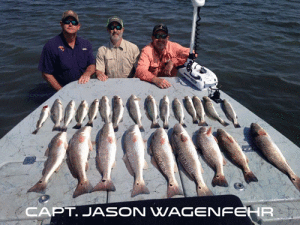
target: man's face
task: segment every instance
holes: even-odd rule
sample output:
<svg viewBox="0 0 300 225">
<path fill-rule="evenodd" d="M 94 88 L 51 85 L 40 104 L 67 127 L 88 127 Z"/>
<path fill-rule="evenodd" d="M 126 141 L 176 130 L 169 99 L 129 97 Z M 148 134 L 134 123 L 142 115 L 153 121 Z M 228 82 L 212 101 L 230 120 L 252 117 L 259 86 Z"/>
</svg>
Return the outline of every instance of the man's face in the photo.
<svg viewBox="0 0 300 225">
<path fill-rule="evenodd" d="M 80 28 L 80 24 L 72 17 L 67 17 L 67 18 L 60 22 L 61 24 L 61 28 L 62 26 L 63 31 L 69 34 L 76 34 Z"/>
<path fill-rule="evenodd" d="M 119 41 L 122 37 L 124 30 L 124 28 L 117 22 L 113 22 L 108 25 L 107 30 L 109 32 L 111 40 L 114 42 L 115 42 Z"/>
<path fill-rule="evenodd" d="M 154 47 L 160 51 L 163 51 L 165 48 L 169 39 L 169 37 L 165 31 L 157 31 L 152 38 L 153 43 Z"/>
</svg>

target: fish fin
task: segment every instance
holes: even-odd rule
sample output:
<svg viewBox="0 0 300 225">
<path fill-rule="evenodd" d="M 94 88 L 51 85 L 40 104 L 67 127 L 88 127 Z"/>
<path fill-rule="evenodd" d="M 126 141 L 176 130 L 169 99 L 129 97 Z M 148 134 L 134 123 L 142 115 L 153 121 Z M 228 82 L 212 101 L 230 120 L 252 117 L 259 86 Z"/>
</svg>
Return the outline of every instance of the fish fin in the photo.
<svg viewBox="0 0 300 225">
<path fill-rule="evenodd" d="M 36 130 L 31 133 L 33 134 L 37 134 L 37 132 L 38 132 L 40 128 L 37 128 Z"/>
<path fill-rule="evenodd" d="M 226 179 L 224 175 L 218 174 L 216 174 L 213 179 L 212 182 L 213 187 L 217 186 L 215 185 L 219 186 L 228 187 L 228 184 Z"/>
<path fill-rule="evenodd" d="M 208 135 L 212 135 L 212 127 L 209 127 L 206 133 Z"/>
<path fill-rule="evenodd" d="M 56 173 L 59 172 L 60 168 L 61 168 L 62 164 L 60 164 L 55 171 Z"/>
<path fill-rule="evenodd" d="M 86 126 L 90 126 L 93 127 L 93 121 L 89 121 L 86 125 Z"/>
<path fill-rule="evenodd" d="M 210 189 L 205 185 L 201 186 L 197 184 L 197 195 L 200 196 L 212 196 L 214 195 Z"/>
<path fill-rule="evenodd" d="M 178 171 L 178 167 L 176 163 L 174 163 L 174 172 L 177 173 Z"/>
<path fill-rule="evenodd" d="M 300 191 L 300 178 L 294 174 L 290 176 L 290 178 L 295 187 Z"/>
<path fill-rule="evenodd" d="M 222 157 L 223 159 L 223 165 L 227 165 L 227 162 L 224 157 Z"/>
<path fill-rule="evenodd" d="M 89 162 L 87 160 L 85 167 L 85 171 L 87 171 L 89 168 Z"/>
<path fill-rule="evenodd" d="M 247 156 L 245 154 L 246 160 L 246 162 L 249 163 L 249 160 Z"/>
<path fill-rule="evenodd" d="M 48 158 L 49 154 L 49 148 L 47 148 L 45 152 L 44 156 L 47 156 Z"/>
<path fill-rule="evenodd" d="M 31 192 L 44 193 L 47 186 L 47 183 L 45 181 L 41 180 L 37 182 L 34 186 L 30 188 L 27 192 Z"/>
<path fill-rule="evenodd" d="M 93 145 L 91 140 L 90 139 L 88 143 L 89 147 L 89 150 L 92 151 L 93 151 Z"/>
<path fill-rule="evenodd" d="M 168 183 L 167 194 L 168 198 L 170 198 L 176 195 L 183 195 L 183 192 L 179 187 L 177 182 L 173 182 L 175 183 Z"/>
<path fill-rule="evenodd" d="M 147 164 L 146 160 L 144 160 L 144 165 L 143 169 L 148 169 L 149 167 L 148 166 L 148 162 Z"/>
<path fill-rule="evenodd" d="M 51 130 L 54 131 L 60 131 L 61 129 L 60 125 L 54 125 L 53 129 Z"/>
<path fill-rule="evenodd" d="M 96 142 L 94 141 L 90 142 L 93 144 L 91 145 L 96 145 Z"/>
<path fill-rule="evenodd" d="M 81 127 L 81 123 L 77 123 L 73 128 L 74 129 L 80 129 Z"/>
<path fill-rule="evenodd" d="M 92 192 L 99 191 L 116 191 L 116 189 L 111 179 L 107 180 L 102 180 L 93 188 Z"/>
<path fill-rule="evenodd" d="M 240 128 L 241 127 L 239 123 L 234 123 L 234 127 L 236 128 Z"/>
<path fill-rule="evenodd" d="M 81 195 L 86 193 L 90 193 L 93 189 L 93 187 L 88 180 L 84 181 L 83 181 L 79 183 L 78 184 L 76 188 L 76 189 L 73 194 L 73 198 L 75 198 Z"/>
<path fill-rule="evenodd" d="M 112 166 L 112 168 L 115 168 L 116 164 L 116 162 L 115 160 Z"/>
<path fill-rule="evenodd" d="M 258 180 L 256 176 L 254 175 L 252 171 L 248 171 L 250 172 L 244 172 L 244 176 L 245 180 L 248 184 L 251 182 L 258 182 Z"/>
<path fill-rule="evenodd" d="M 188 126 L 186 125 L 183 121 L 181 125 L 185 128 Z"/>
<path fill-rule="evenodd" d="M 131 197 L 135 197 L 136 195 L 143 194 L 150 194 L 150 192 L 148 188 L 146 186 L 144 180 L 143 180 L 139 182 L 137 181 L 135 181 L 131 195 Z"/>
<path fill-rule="evenodd" d="M 134 173 L 129 161 L 126 155 L 126 153 L 123 157 L 123 160 L 128 171 L 133 177 L 134 175 Z"/>
<path fill-rule="evenodd" d="M 61 132 L 66 132 L 67 131 L 67 127 L 65 126 L 64 125 L 61 129 Z"/>
<path fill-rule="evenodd" d="M 214 140 L 215 140 L 217 144 L 218 142 L 218 141 L 216 137 L 214 135 Z"/>
<path fill-rule="evenodd" d="M 158 122 L 154 123 L 151 124 L 151 129 L 154 128 L 160 128 L 160 126 Z"/>
</svg>

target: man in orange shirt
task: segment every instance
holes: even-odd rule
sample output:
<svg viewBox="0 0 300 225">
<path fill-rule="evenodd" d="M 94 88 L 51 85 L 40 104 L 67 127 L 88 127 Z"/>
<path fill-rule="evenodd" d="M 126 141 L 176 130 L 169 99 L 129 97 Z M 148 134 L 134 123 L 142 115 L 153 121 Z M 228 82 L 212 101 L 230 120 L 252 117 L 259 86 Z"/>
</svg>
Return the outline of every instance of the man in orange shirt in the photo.
<svg viewBox="0 0 300 225">
<path fill-rule="evenodd" d="M 152 42 L 145 47 L 142 50 L 136 71 L 135 76 L 142 80 L 150 82 L 155 84 L 160 88 L 167 88 L 172 85 L 166 80 L 159 77 L 175 77 L 177 73 L 177 67 L 185 63 L 189 55 L 189 48 L 186 48 L 174 42 L 169 41 L 168 29 L 165 25 L 159 24 L 154 27 L 152 35 Z"/>
</svg>

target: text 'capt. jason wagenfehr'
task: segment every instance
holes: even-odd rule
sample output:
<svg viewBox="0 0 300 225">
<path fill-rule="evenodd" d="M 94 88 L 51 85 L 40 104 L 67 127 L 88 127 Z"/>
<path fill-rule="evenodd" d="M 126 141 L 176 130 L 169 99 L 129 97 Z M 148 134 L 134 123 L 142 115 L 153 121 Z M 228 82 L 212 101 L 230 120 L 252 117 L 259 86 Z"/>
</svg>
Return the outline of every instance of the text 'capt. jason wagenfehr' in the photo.
<svg viewBox="0 0 300 225">
<path fill-rule="evenodd" d="M 250 216 L 250 214 L 257 214 L 257 216 L 268 216 L 273 217 L 273 208 L 269 207 L 259 207 L 255 210 L 245 207 L 219 207 L 215 208 L 209 207 L 184 207 L 180 208 L 174 207 L 149 207 L 151 208 L 144 207 L 140 208 L 136 207 L 108 207 L 104 208 L 98 207 L 88 207 L 85 213 L 79 215 L 75 213 L 76 207 L 53 207 L 50 211 L 47 207 L 43 207 L 40 211 L 37 207 L 30 207 L 26 209 L 26 215 L 29 217 L 39 217 L 47 215 L 52 216 L 65 213 L 71 217 L 73 216 L 78 217 L 78 216 L 85 217 L 118 217 L 116 216 L 125 217 L 144 217 L 148 216 L 161 217 L 209 217 L 213 216 L 218 217 L 224 217 L 231 214 L 237 217 L 243 217 Z"/>
</svg>

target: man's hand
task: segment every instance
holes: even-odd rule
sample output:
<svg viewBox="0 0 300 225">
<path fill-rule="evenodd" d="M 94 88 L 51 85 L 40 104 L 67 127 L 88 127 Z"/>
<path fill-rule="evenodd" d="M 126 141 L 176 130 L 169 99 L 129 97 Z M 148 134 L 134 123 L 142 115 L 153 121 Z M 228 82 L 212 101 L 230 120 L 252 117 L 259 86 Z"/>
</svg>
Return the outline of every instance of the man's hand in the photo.
<svg viewBox="0 0 300 225">
<path fill-rule="evenodd" d="M 160 78 L 156 77 L 155 76 L 152 80 L 153 83 L 160 88 L 165 89 L 171 87 L 171 85 L 167 80 Z"/>
<path fill-rule="evenodd" d="M 83 84 L 87 83 L 90 79 L 90 76 L 88 75 L 83 75 L 79 78 L 78 82 L 79 84 Z"/>
<path fill-rule="evenodd" d="M 169 60 L 162 72 L 164 72 L 162 73 L 166 76 L 171 76 L 171 72 L 173 68 L 174 65 L 172 61 L 170 60 Z"/>
<path fill-rule="evenodd" d="M 96 71 L 96 75 L 98 80 L 102 81 L 106 81 L 108 78 L 109 77 L 102 72 L 97 70 Z"/>
</svg>

